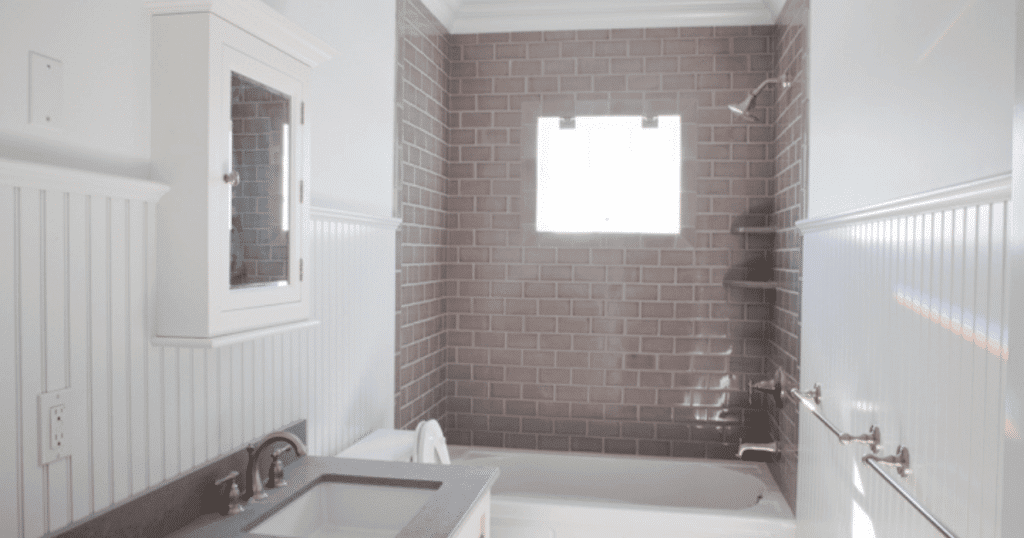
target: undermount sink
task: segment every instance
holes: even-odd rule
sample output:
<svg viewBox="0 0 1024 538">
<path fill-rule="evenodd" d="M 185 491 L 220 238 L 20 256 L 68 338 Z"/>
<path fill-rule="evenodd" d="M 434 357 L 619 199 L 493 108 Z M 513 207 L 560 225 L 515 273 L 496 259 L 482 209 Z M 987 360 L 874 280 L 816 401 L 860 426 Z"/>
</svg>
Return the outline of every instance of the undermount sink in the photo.
<svg viewBox="0 0 1024 538">
<path fill-rule="evenodd" d="M 371 483 L 354 482 L 342 477 L 326 476 L 308 490 L 293 499 L 263 522 L 251 528 L 249 532 L 271 536 L 289 538 L 393 538 L 408 524 L 440 486 L 438 482 L 396 480 Z"/>
</svg>

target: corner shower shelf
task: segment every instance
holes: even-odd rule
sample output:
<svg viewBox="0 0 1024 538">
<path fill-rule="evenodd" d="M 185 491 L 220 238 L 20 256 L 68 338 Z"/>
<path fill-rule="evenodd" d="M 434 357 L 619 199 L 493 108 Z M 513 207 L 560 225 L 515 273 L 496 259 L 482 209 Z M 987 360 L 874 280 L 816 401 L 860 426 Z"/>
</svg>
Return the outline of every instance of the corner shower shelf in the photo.
<svg viewBox="0 0 1024 538">
<path fill-rule="evenodd" d="M 724 285 L 733 287 L 757 289 L 773 289 L 779 286 L 776 281 L 758 281 L 736 280 L 728 280 L 723 282 Z"/>
<path fill-rule="evenodd" d="M 737 226 L 730 232 L 738 234 L 746 233 L 751 234 L 773 234 L 778 231 L 776 228 L 767 226 Z"/>
</svg>

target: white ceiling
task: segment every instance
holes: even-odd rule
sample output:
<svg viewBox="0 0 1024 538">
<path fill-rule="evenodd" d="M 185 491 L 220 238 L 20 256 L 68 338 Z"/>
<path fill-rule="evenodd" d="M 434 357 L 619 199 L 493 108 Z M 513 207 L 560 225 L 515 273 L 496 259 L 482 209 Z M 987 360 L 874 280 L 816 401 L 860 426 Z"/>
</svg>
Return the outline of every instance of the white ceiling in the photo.
<svg viewBox="0 0 1024 538">
<path fill-rule="evenodd" d="M 568 30 L 616 28 L 757 25 L 774 24 L 786 0 L 422 0 L 452 34 L 458 34 L 515 31 Z"/>
</svg>

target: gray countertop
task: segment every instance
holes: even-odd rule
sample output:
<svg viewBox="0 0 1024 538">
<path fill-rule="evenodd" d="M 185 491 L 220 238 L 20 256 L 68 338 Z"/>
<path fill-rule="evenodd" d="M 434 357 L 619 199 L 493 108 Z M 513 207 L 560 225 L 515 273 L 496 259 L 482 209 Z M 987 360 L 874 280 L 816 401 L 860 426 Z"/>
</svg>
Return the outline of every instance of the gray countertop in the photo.
<svg viewBox="0 0 1024 538">
<path fill-rule="evenodd" d="M 168 538 L 219 538 L 226 537 L 253 538 L 266 536 L 245 531 L 261 523 L 286 504 L 321 481 L 350 481 L 363 484 L 383 484 L 399 482 L 434 482 L 440 484 L 423 507 L 395 538 L 446 538 L 452 535 L 475 504 L 493 484 L 498 476 L 498 468 L 451 465 L 434 465 L 315 456 L 305 456 L 285 467 L 288 486 L 267 490 L 269 497 L 261 502 L 245 504 L 245 512 L 230 516 L 216 514 L 204 515 L 173 534 Z"/>
</svg>

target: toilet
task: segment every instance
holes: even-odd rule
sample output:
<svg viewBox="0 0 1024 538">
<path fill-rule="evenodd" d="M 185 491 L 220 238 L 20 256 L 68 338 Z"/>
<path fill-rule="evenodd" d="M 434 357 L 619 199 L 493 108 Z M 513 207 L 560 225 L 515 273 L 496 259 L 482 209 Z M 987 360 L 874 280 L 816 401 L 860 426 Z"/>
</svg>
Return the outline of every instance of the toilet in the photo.
<svg viewBox="0 0 1024 538">
<path fill-rule="evenodd" d="M 345 458 L 441 464 L 450 464 L 450 458 L 444 435 L 437 420 L 432 419 L 419 422 L 415 431 L 388 429 L 378 429 L 335 456 Z"/>
</svg>

